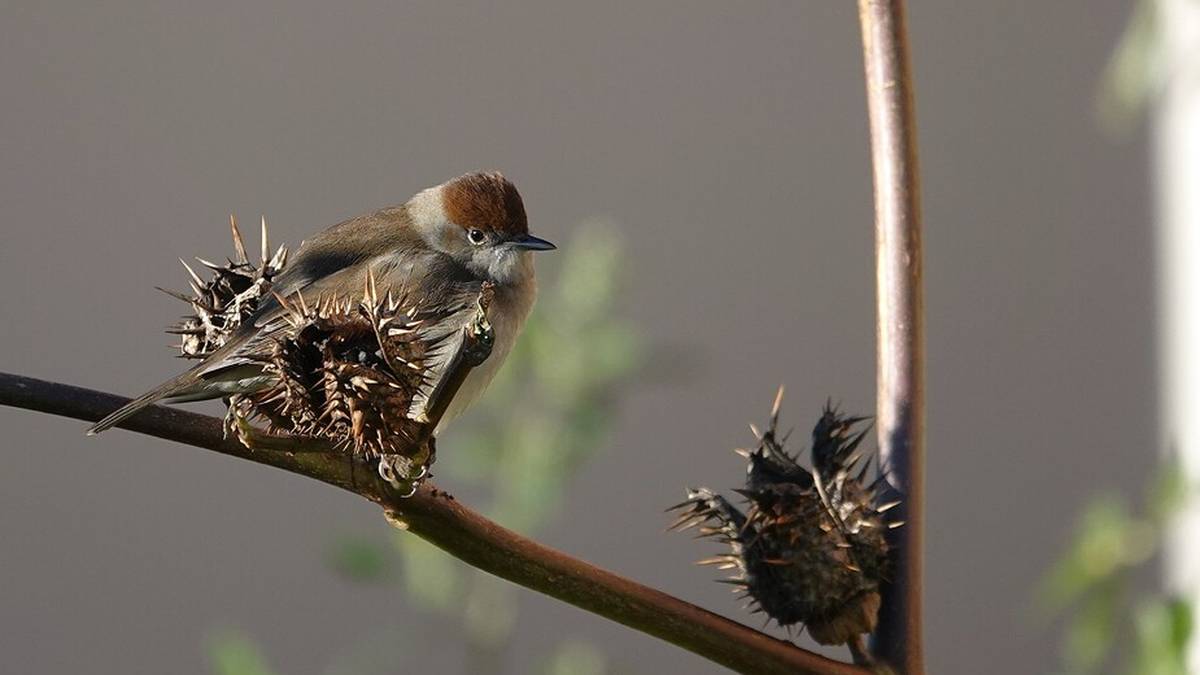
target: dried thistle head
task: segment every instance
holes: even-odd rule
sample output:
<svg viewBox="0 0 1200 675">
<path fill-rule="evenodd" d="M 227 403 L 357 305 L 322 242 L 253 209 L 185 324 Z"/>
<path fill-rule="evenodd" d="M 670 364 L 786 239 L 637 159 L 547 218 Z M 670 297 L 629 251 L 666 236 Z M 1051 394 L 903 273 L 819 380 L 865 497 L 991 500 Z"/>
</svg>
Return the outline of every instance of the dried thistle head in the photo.
<svg viewBox="0 0 1200 675">
<path fill-rule="evenodd" d="M 754 430 L 758 445 L 752 450 L 738 450 L 748 461 L 746 486 L 736 491 L 747 500 L 744 511 L 707 488 L 688 490 L 688 500 L 674 508 L 683 512 L 671 527 L 679 529 L 698 528 L 701 535 L 728 544 L 731 552 L 701 561 L 735 573 L 730 582 L 764 613 L 784 627 L 802 623 L 821 644 L 846 644 L 875 629 L 880 600 L 879 589 L 888 572 L 888 548 L 884 531 L 899 524 L 885 521 L 884 513 L 898 503 L 884 503 L 882 477 L 868 476 L 870 462 L 858 448 L 867 431 L 856 429 L 865 419 L 845 416 L 828 404 L 812 432 L 811 467 L 805 467 L 784 449 L 787 438 L 778 435 L 778 396 L 766 431 Z"/>
<path fill-rule="evenodd" d="M 431 384 L 427 360 L 450 336 L 430 337 L 428 329 L 444 318 L 461 311 L 462 307 L 422 306 L 419 300 L 391 293 L 379 294 L 372 284 L 361 300 L 322 298 L 311 306 L 300 296 L 285 302 L 287 326 L 278 333 L 269 354 L 261 357 L 266 372 L 274 376 L 270 387 L 238 399 L 240 414 L 265 420 L 273 431 L 323 438 L 366 458 L 406 458 L 416 467 L 430 460 L 422 441 L 429 436 L 428 423 L 412 413 L 420 392 Z M 480 296 L 480 310 L 485 312 L 490 292 Z"/>
<path fill-rule="evenodd" d="M 285 268 L 288 252 L 286 246 L 281 246 L 271 255 L 265 218 L 261 226 L 261 263 L 250 262 L 235 216 L 230 215 L 230 223 L 236 256 L 220 265 L 197 257 L 202 265 L 212 271 L 212 277 L 206 281 L 185 261 L 180 259 L 189 276 L 189 283 L 193 296 L 165 289 L 159 289 L 189 304 L 193 313 L 185 316 L 166 332 L 180 336 L 180 356 L 193 359 L 203 359 L 222 346 L 228 338 L 258 307 L 263 298 L 269 296 L 272 279 Z"/>
</svg>

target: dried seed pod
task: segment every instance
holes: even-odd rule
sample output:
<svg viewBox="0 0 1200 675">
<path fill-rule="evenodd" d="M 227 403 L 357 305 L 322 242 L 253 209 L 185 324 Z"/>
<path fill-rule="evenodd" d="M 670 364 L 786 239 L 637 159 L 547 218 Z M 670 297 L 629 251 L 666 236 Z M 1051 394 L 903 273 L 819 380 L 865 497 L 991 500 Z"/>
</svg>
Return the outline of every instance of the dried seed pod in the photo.
<svg viewBox="0 0 1200 675">
<path fill-rule="evenodd" d="M 193 313 L 184 317 L 166 332 L 180 336 L 180 355 L 185 358 L 202 359 L 221 347 L 232 333 L 241 325 L 242 321 L 256 310 L 262 299 L 270 294 L 271 282 L 285 267 L 288 253 L 286 246 L 280 246 L 274 254 L 270 254 L 265 217 L 261 226 L 261 262 L 255 263 L 249 260 L 243 239 L 235 218 L 231 215 L 230 222 L 236 257 L 221 265 L 197 257 L 199 262 L 213 272 L 210 279 L 204 281 L 186 261 L 180 260 L 188 273 L 192 296 L 160 288 L 164 292 L 186 302 L 191 306 Z"/>
<path fill-rule="evenodd" d="M 286 310 L 286 326 L 277 331 L 270 353 L 259 358 L 272 383 L 261 391 L 236 397 L 238 415 L 267 421 L 271 431 L 329 439 L 337 446 L 369 460 L 382 460 L 380 470 L 409 480 L 422 478 L 433 459 L 430 446 L 431 422 L 415 411 L 422 394 L 432 386 L 430 361 L 454 333 L 435 332 L 441 323 L 468 308 L 461 306 L 425 306 L 417 300 L 389 293 L 380 295 L 371 281 L 362 300 L 321 299 L 310 307 L 299 294 L 292 300 L 280 300 Z M 486 284 L 478 300 L 477 313 L 485 315 L 492 292 Z"/>
<path fill-rule="evenodd" d="M 888 546 L 884 535 L 887 528 L 900 525 L 886 522 L 883 514 L 897 503 L 884 503 L 882 478 L 868 475 L 870 462 L 858 448 L 867 431 L 855 429 L 865 418 L 844 416 L 828 404 L 812 433 L 811 468 L 804 467 L 783 448 L 787 439 L 778 435 L 779 396 L 765 432 L 753 428 L 758 441 L 756 449 L 737 451 L 748 460 L 746 487 L 736 491 L 748 502 L 744 511 L 707 488 L 688 490 L 688 500 L 673 508 L 683 512 L 672 526 L 675 530 L 697 527 L 701 535 L 728 544 L 731 552 L 699 562 L 735 571 L 729 582 L 783 627 L 802 623 L 821 644 L 846 644 L 875 629 L 880 599 L 879 588 L 888 573 Z"/>
</svg>

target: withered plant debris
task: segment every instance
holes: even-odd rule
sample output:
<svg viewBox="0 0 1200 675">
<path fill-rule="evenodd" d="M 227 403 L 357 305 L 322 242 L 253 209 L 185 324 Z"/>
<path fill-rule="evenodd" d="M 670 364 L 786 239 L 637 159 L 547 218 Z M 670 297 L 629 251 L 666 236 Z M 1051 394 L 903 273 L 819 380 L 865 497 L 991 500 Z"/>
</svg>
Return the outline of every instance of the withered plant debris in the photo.
<svg viewBox="0 0 1200 675">
<path fill-rule="evenodd" d="M 273 296 L 282 308 L 282 316 L 271 322 L 270 335 L 243 357 L 261 364 L 267 384 L 258 391 L 233 395 L 228 400 L 233 428 L 248 447 L 288 447 L 275 441 L 292 436 L 329 440 L 335 449 L 378 463 L 379 474 L 394 485 L 415 490 L 434 460 L 433 430 L 466 372 L 488 357 L 493 337 L 486 313 L 494 293 L 490 284 L 482 284 L 472 309 L 470 301 L 460 304 L 430 303 L 403 289 L 378 289 L 374 275 L 368 274 L 361 296 L 304 298 L 299 292 L 286 299 L 272 291 L 272 282 L 286 267 L 288 250 L 282 246 L 271 255 L 263 220 L 261 263 L 250 262 L 236 219 L 230 218 L 236 257 L 221 265 L 197 258 L 213 275 L 206 281 L 185 262 L 193 295 L 164 291 L 190 304 L 193 312 L 167 331 L 181 336 L 181 357 L 201 359 L 219 349 L 267 298 Z M 255 429 L 250 421 L 262 422 L 266 429 Z M 455 321 L 461 330 L 448 329 Z"/>
<path fill-rule="evenodd" d="M 235 258 L 226 260 L 225 264 L 218 264 L 196 257 L 196 261 L 213 272 L 208 281 L 203 280 L 187 262 L 180 259 L 189 276 L 193 296 L 162 288 L 160 290 L 189 304 L 194 312 L 186 316 L 166 332 L 181 336 L 180 349 L 182 358 L 203 359 L 221 347 L 246 318 L 256 311 L 262 299 L 270 296 L 271 281 L 285 268 L 288 254 L 287 246 L 281 246 L 271 255 L 265 218 L 261 224 L 261 263 L 250 262 L 236 219 L 231 215 L 230 222 L 235 250 Z"/>
<path fill-rule="evenodd" d="M 802 624 L 820 644 L 853 644 L 875 629 L 880 601 L 879 590 L 888 573 L 888 547 L 884 532 L 902 523 L 885 521 L 885 513 L 900 502 L 885 502 L 887 487 L 880 471 L 869 471 L 871 461 L 859 447 L 868 430 L 856 428 L 867 418 L 846 416 L 828 404 L 812 432 L 811 469 L 803 466 L 783 448 L 788 436 L 779 437 L 778 420 L 782 388 L 775 400 L 768 427 L 763 432 L 752 426 L 758 445 L 752 450 L 737 450 L 748 462 L 745 488 L 734 490 L 746 500 L 744 511 L 708 488 L 688 489 L 687 500 L 671 509 L 683 512 L 670 528 L 681 530 L 697 527 L 699 535 L 728 544 L 731 552 L 697 562 L 732 571 L 732 578 L 722 579 L 754 607 L 784 627 Z"/>
</svg>

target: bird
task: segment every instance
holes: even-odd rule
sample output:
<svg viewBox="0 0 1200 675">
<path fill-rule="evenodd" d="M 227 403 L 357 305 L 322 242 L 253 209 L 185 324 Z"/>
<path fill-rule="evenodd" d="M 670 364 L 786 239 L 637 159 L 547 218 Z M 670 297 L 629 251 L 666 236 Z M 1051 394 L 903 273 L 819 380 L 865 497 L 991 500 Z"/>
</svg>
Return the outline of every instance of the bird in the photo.
<svg viewBox="0 0 1200 675">
<path fill-rule="evenodd" d="M 490 285 L 494 294 L 487 312 L 495 340 L 489 358 L 471 371 L 439 420 L 435 435 L 480 397 L 510 352 L 534 304 L 537 292 L 532 253 L 556 249 L 553 243 L 530 234 L 523 200 L 513 183 L 498 172 L 474 172 L 418 192 L 405 203 L 384 208 L 335 224 L 304 243 L 283 271 L 271 281 L 271 293 L 222 346 L 192 368 L 137 397 L 91 426 L 87 435 L 95 435 L 118 424 L 152 404 L 207 400 L 260 391 L 270 384 L 270 376 L 254 356 L 286 322 L 287 305 L 281 298 L 347 297 L 360 291 L 368 281 L 384 289 L 398 288 L 431 304 L 472 306 L 485 282 Z M 443 362 L 433 367 L 448 368 L 450 349 Z M 446 335 L 464 325 L 446 326 Z"/>
</svg>

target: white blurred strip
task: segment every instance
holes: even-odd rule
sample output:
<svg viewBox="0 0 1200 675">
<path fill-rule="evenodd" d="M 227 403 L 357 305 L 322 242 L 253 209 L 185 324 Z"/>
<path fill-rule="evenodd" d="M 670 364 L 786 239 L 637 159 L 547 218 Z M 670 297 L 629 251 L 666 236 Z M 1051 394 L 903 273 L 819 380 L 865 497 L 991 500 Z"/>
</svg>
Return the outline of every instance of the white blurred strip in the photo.
<svg viewBox="0 0 1200 675">
<path fill-rule="evenodd" d="M 1161 418 L 1161 440 L 1169 451 L 1177 452 L 1189 486 L 1200 486 L 1200 0 L 1159 0 L 1163 88 L 1158 104 L 1154 130 L 1158 218 L 1159 320 L 1159 370 Z M 1165 557 L 1167 587 L 1190 599 L 1193 607 L 1200 607 L 1200 500 L 1193 495 L 1167 542 Z M 1200 673 L 1200 642 L 1194 635 L 1190 646 L 1189 672 Z"/>
</svg>

